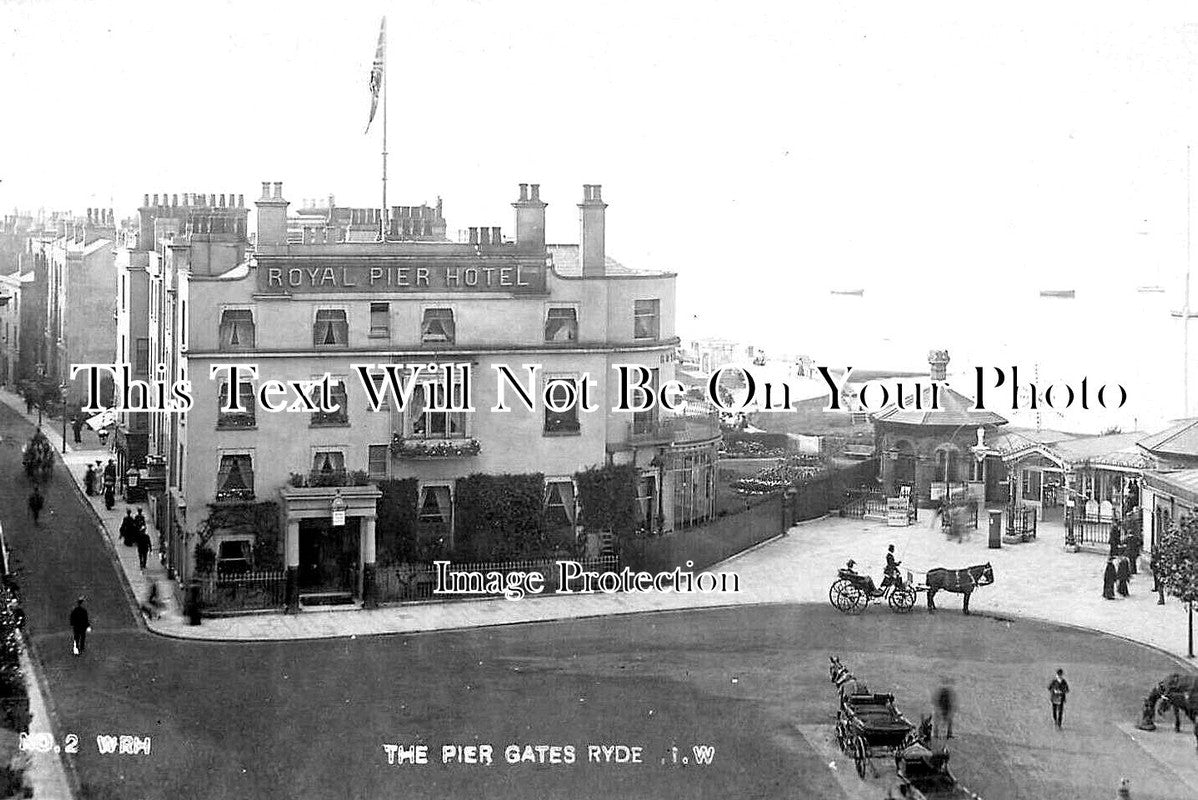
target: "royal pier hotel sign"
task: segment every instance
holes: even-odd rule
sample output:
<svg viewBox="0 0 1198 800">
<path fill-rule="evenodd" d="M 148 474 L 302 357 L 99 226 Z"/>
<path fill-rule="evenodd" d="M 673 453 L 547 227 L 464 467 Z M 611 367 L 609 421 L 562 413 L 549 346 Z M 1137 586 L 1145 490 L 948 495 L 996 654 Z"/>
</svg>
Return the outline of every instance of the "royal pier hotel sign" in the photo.
<svg viewBox="0 0 1198 800">
<path fill-rule="evenodd" d="M 428 259 L 365 258 L 355 261 L 258 257 L 258 283 L 260 292 L 282 294 L 344 292 L 372 292 L 385 293 L 408 292 L 495 292 L 517 294 L 542 294 L 546 292 L 546 266 L 542 263 L 505 258 L 456 259 L 451 262 Z"/>
</svg>

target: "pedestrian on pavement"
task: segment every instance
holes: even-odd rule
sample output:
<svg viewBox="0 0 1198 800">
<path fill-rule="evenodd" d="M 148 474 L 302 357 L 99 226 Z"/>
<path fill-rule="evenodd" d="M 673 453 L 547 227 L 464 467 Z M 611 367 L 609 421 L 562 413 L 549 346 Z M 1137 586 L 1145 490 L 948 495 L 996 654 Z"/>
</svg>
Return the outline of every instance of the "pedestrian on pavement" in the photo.
<svg viewBox="0 0 1198 800">
<path fill-rule="evenodd" d="M 161 609 L 164 604 L 160 594 L 157 581 L 152 581 L 150 590 L 145 601 L 140 607 L 143 614 L 150 619 L 158 619 L 161 615 Z"/>
<path fill-rule="evenodd" d="M 85 473 L 84 479 L 85 487 L 85 492 L 87 496 L 94 496 L 95 494 L 96 479 L 97 475 L 96 470 L 89 464 Z"/>
<path fill-rule="evenodd" d="M 39 486 L 35 485 L 33 491 L 29 497 L 28 502 L 28 506 L 35 525 L 39 525 L 39 517 L 44 505 L 44 496 L 41 494 Z"/>
<path fill-rule="evenodd" d="M 1159 575 L 1160 565 L 1160 554 L 1159 547 L 1155 546 L 1151 549 L 1150 566 L 1154 582 L 1153 591 L 1158 593 L 1158 605 L 1165 605 L 1164 587 Z"/>
<path fill-rule="evenodd" d="M 952 721 L 955 708 L 955 697 L 950 685 L 946 682 L 936 693 L 934 700 L 936 712 L 936 721 L 937 737 L 942 733 L 947 740 L 953 738 L 952 727 Z"/>
<path fill-rule="evenodd" d="M 143 529 L 136 532 L 136 544 L 139 560 L 140 569 L 144 571 L 146 567 L 147 557 L 152 545 L 149 534 Z"/>
<path fill-rule="evenodd" d="M 115 505 L 115 486 L 106 483 L 104 489 L 104 501 L 106 509 L 111 511 Z"/>
<path fill-rule="evenodd" d="M 1055 676 L 1048 686 L 1052 708 L 1053 722 L 1058 729 L 1062 729 L 1064 708 L 1067 695 L 1071 689 L 1065 679 L 1063 669 L 1058 669 Z"/>
<path fill-rule="evenodd" d="M 80 656 L 84 653 L 86 635 L 90 630 L 90 620 L 88 612 L 84 606 L 85 598 L 79 596 L 76 606 L 70 613 L 69 620 L 73 635 L 73 655 Z"/>
<path fill-rule="evenodd" d="M 1129 560 L 1127 556 L 1122 556 L 1118 559 L 1117 568 L 1117 589 L 1120 596 L 1125 597 L 1129 596 L 1128 583 L 1130 576 Z"/>
<path fill-rule="evenodd" d="M 74 438 L 74 443 L 78 444 L 82 443 L 81 432 L 84 424 L 82 419 L 77 415 L 73 415 L 71 421 Z"/>
<path fill-rule="evenodd" d="M 1110 548 L 1109 553 L 1110 556 L 1118 556 L 1122 554 L 1123 539 L 1121 525 L 1120 521 L 1116 520 L 1112 524 L 1109 537 Z"/>
<path fill-rule="evenodd" d="M 1125 554 L 1129 560 L 1130 574 L 1133 575 L 1137 574 L 1138 568 L 1137 562 L 1143 550 L 1143 537 L 1139 532 L 1133 529 L 1124 539 Z"/>
<path fill-rule="evenodd" d="M 1117 570 L 1114 561 L 1114 556 L 1110 556 L 1105 567 L 1103 583 L 1103 597 L 1106 599 L 1115 599 L 1115 585 L 1117 574 Z"/>
<path fill-rule="evenodd" d="M 138 533 L 143 535 L 147 533 L 147 522 L 142 509 L 139 508 L 134 521 L 136 528 L 135 528 Z"/>
<path fill-rule="evenodd" d="M 126 517 L 122 519 L 119 530 L 121 540 L 124 545 L 132 547 L 135 543 L 135 538 L 137 531 L 136 523 L 132 515 L 132 508 L 127 508 L 126 513 Z"/>
<path fill-rule="evenodd" d="M 32 414 L 33 408 L 33 402 L 32 393 L 27 390 L 24 398 L 27 410 L 27 414 Z"/>
</svg>

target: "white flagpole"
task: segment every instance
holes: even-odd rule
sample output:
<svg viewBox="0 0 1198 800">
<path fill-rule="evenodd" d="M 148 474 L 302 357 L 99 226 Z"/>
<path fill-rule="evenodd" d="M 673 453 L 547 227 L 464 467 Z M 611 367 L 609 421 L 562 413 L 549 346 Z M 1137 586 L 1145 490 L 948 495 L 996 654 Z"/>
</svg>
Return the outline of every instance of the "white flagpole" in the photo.
<svg viewBox="0 0 1198 800">
<path fill-rule="evenodd" d="M 385 241 L 387 228 L 387 104 L 387 86 L 386 65 L 387 59 L 385 33 L 385 19 L 384 17 L 383 32 L 384 39 L 383 60 L 383 67 L 381 73 L 383 101 L 383 136 L 382 159 L 382 205 L 379 236 L 379 241 Z"/>
</svg>

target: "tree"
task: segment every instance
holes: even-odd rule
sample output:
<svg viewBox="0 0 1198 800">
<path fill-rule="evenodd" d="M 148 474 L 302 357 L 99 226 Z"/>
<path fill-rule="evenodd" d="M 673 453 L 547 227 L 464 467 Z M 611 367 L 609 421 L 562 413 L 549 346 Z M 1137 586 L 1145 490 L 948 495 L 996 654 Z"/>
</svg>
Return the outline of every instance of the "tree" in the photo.
<svg viewBox="0 0 1198 800">
<path fill-rule="evenodd" d="M 1158 576 L 1169 594 L 1187 603 L 1189 607 L 1189 655 L 1193 657 L 1193 623 L 1192 604 L 1198 600 L 1198 518 L 1186 516 L 1164 533 L 1159 543 Z"/>
</svg>

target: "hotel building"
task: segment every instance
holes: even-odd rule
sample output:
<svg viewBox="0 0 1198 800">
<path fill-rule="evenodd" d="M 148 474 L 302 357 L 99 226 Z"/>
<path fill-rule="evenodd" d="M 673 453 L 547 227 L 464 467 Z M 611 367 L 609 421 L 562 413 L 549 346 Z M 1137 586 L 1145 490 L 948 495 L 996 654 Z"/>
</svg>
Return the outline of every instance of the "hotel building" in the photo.
<svg viewBox="0 0 1198 800">
<path fill-rule="evenodd" d="M 322 223 L 290 221 L 281 183 L 263 184 L 257 207 L 256 244 L 247 245 L 243 204 L 212 202 L 216 215 L 191 212 L 192 222 L 172 236 L 156 230 L 156 219 L 178 218 L 182 212 L 147 202 L 141 216 L 147 267 L 146 347 L 170 379 L 190 378 L 195 403 L 188 415 L 154 414 L 149 425 L 148 450 L 165 458 L 168 489 L 154 501 L 170 541 L 170 563 L 184 579 L 194 571 L 194 547 L 202 530 L 221 567 L 253 566 L 254 533 L 214 530 L 203 523 L 219 505 L 273 499 L 282 518 L 278 558 L 287 570 L 287 607 L 295 610 L 302 595 L 343 592 L 370 605 L 377 553 L 375 531 L 381 494 L 373 483 L 390 478 L 417 478 L 419 527 L 453 545 L 455 480 L 476 473 L 545 475 L 547 503 L 576 523 L 575 472 L 609 462 L 638 466 L 640 511 L 645 528 L 665 532 L 710 520 L 714 514 L 714 463 L 720 430 L 711 413 L 612 412 L 618 401 L 615 365 L 642 365 L 656 386 L 675 377 L 675 274 L 631 270 L 605 256 L 605 205 L 599 185 L 584 186 L 579 245 L 545 243 L 546 206 L 537 184 L 519 186 L 514 240 L 495 227 L 471 227 L 465 242 L 446 241 L 441 205 L 392 208 L 382 242 L 377 210 L 328 208 Z M 259 380 L 309 381 L 328 374 L 333 411 L 267 412 L 249 382 L 230 390 L 226 374 L 209 379 L 214 365 L 257 365 Z M 379 412 L 372 410 L 355 366 L 404 364 L 401 375 L 415 380 L 411 399 L 402 410 L 392 396 Z M 540 400 L 547 386 L 588 380 L 595 411 L 546 409 Z M 531 363 L 535 411 L 528 411 L 496 368 L 506 365 L 520 385 L 528 385 Z M 244 401 L 244 412 L 222 411 L 232 390 Z M 430 371 L 430 365 L 470 365 L 468 386 L 462 369 Z M 494 413 L 502 382 L 510 412 Z M 475 411 L 443 410 L 447 400 L 472 405 Z M 280 392 L 273 399 L 293 404 L 295 395 Z"/>
</svg>

